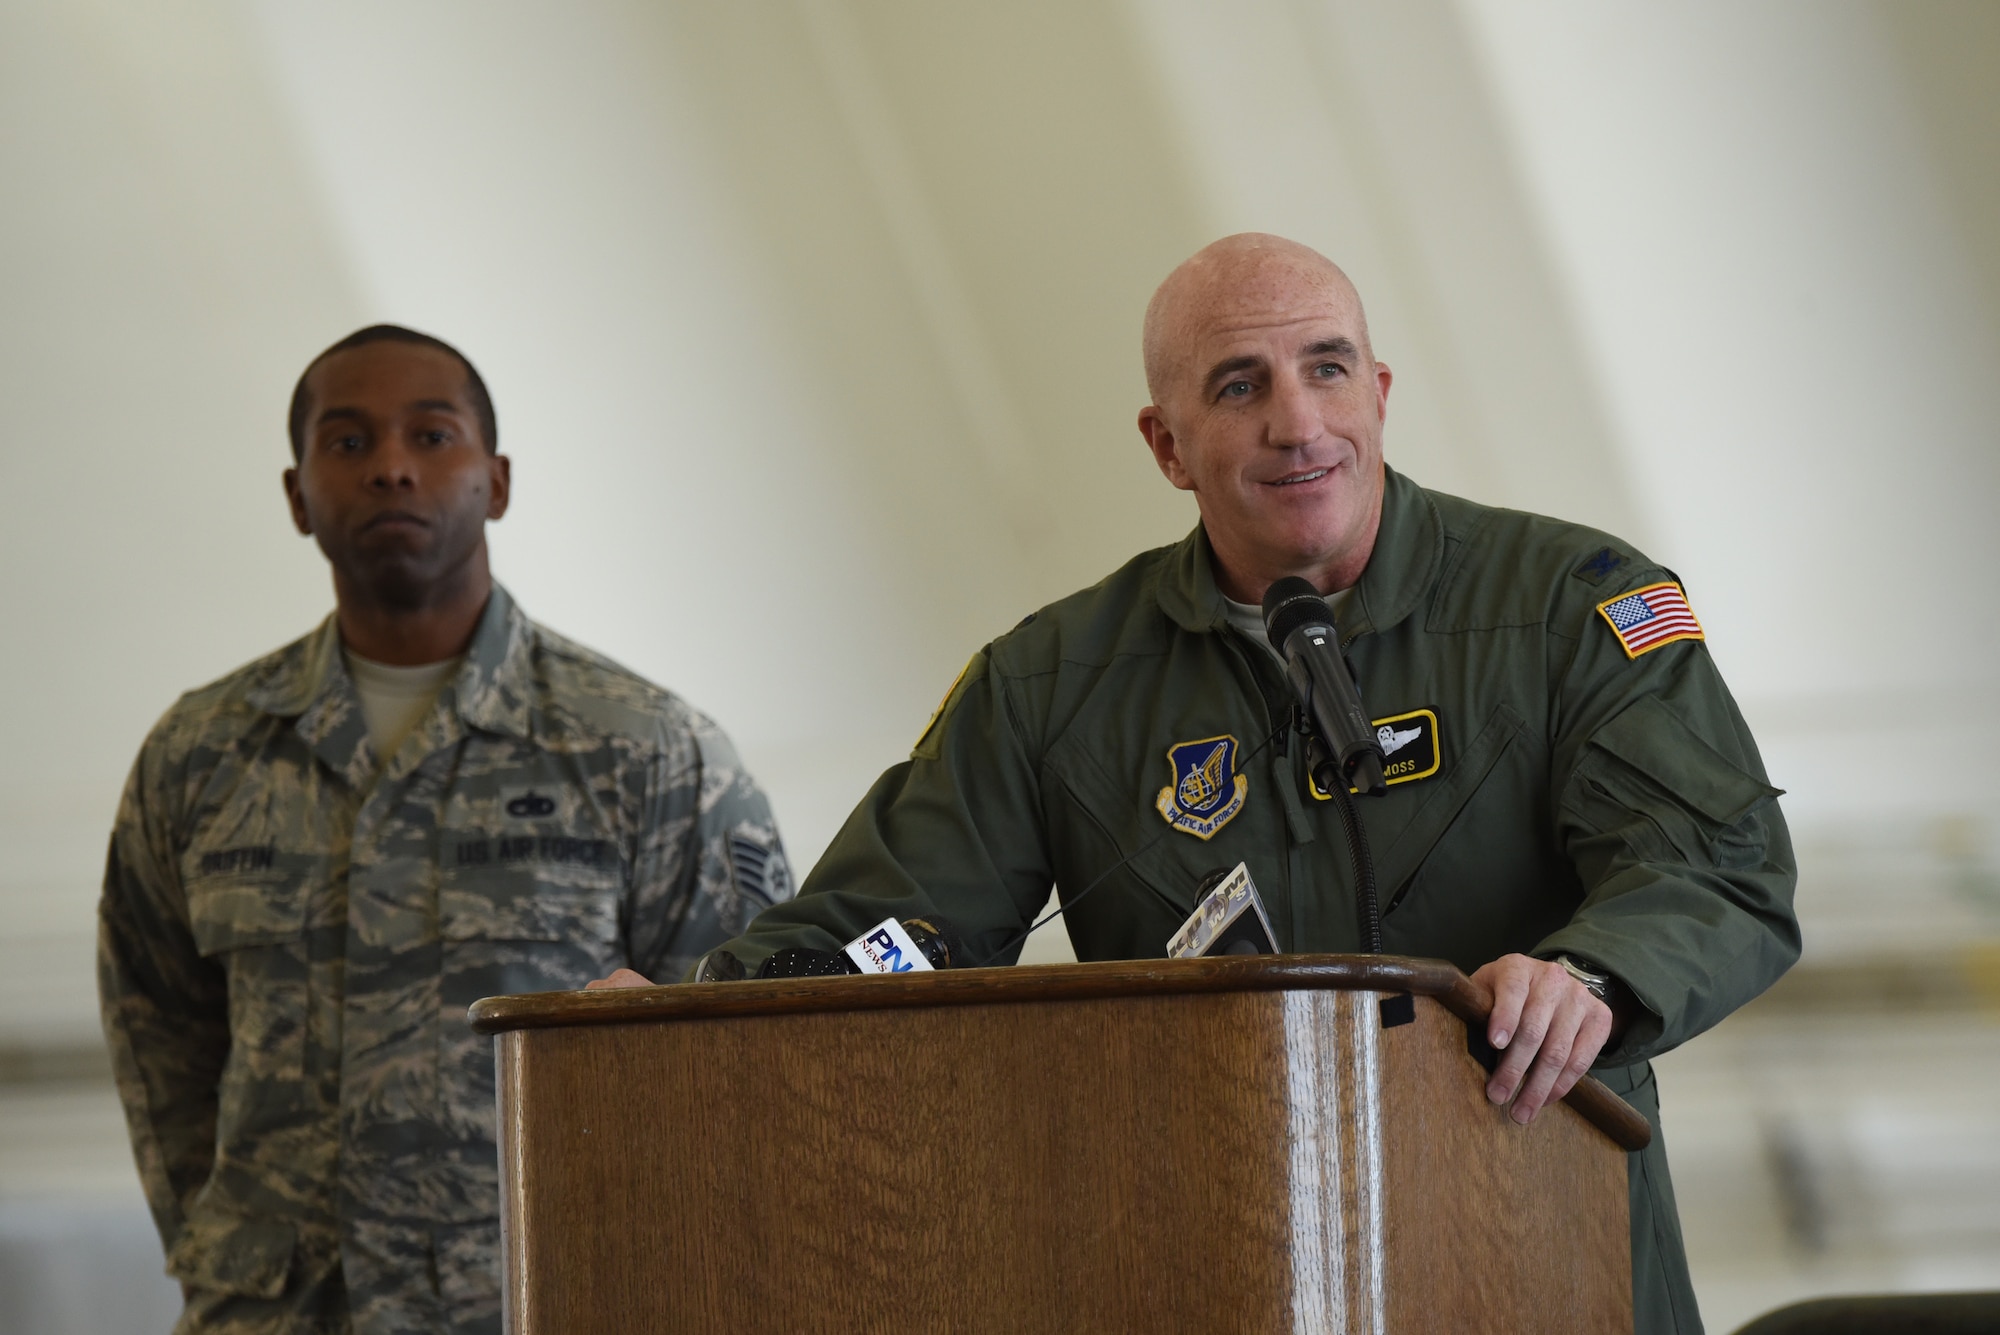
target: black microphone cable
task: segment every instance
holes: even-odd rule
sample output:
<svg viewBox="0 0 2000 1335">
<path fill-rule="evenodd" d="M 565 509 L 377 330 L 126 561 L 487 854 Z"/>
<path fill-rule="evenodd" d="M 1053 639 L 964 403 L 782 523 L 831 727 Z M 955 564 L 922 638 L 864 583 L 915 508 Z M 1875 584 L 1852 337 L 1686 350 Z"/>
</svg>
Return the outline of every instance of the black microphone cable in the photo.
<svg viewBox="0 0 2000 1335">
<path fill-rule="evenodd" d="M 1338 766 L 1329 761 L 1324 768 L 1325 777 L 1334 780 L 1331 784 L 1320 781 L 1320 787 L 1331 794 L 1344 830 L 1356 886 L 1358 923 L 1363 951 L 1370 954 L 1383 953 L 1381 918 L 1375 869 L 1365 830 L 1347 783 L 1339 777 Z"/>
</svg>

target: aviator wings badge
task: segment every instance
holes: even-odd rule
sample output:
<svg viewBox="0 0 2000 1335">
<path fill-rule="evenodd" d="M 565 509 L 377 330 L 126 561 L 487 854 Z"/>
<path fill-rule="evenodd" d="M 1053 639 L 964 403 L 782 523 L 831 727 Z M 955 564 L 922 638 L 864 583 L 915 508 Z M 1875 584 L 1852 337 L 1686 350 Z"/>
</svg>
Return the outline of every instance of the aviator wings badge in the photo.
<svg viewBox="0 0 2000 1335">
<path fill-rule="evenodd" d="M 1173 774 L 1173 783 L 1159 791 L 1155 804 L 1162 817 L 1176 829 L 1207 841 L 1238 814 L 1244 804 L 1249 778 L 1235 771 L 1239 742 L 1232 735 L 1178 743 L 1167 751 Z"/>
</svg>

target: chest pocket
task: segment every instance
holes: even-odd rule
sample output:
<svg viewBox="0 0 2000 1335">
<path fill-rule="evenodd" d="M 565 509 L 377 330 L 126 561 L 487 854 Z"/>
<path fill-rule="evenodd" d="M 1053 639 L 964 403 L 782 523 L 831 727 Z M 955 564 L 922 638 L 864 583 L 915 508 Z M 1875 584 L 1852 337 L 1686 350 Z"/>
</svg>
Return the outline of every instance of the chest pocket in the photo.
<svg viewBox="0 0 2000 1335">
<path fill-rule="evenodd" d="M 622 962 L 620 913 L 625 876 L 617 845 L 610 840 L 524 835 L 516 840 L 467 840 L 467 855 L 448 839 L 439 889 L 439 928 L 444 946 L 444 992 L 447 1005 L 464 1005 L 483 996 L 577 988 Z"/>
<path fill-rule="evenodd" d="M 311 876 L 304 868 L 284 867 L 279 857 L 257 849 L 248 870 L 201 873 L 200 866 L 217 855 L 190 855 L 197 872 L 186 884 L 190 925 L 199 953 L 224 967 L 228 981 L 231 1040 L 227 1080 L 296 1082 L 302 1075 L 308 1014 L 310 961 L 306 938 Z"/>
<path fill-rule="evenodd" d="M 493 1216 L 498 1190 L 493 1156 L 495 1093 L 492 1043 L 468 1027 L 466 1007 L 484 997 L 580 988 L 626 962 L 620 914 L 626 876 L 614 842 L 537 835 L 510 837 L 514 843 L 470 835 L 463 846 L 451 835 L 444 841 L 438 903 L 442 947 L 438 997 L 439 1125 L 479 1153 L 456 1156 L 447 1171 L 457 1183 L 442 1221 L 462 1223 Z"/>
</svg>

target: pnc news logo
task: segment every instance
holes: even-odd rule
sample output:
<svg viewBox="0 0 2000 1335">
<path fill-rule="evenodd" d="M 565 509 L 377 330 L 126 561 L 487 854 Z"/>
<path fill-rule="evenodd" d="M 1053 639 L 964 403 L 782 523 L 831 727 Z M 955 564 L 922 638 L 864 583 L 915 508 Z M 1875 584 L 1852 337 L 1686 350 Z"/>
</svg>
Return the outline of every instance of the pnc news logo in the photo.
<svg viewBox="0 0 2000 1335">
<path fill-rule="evenodd" d="M 845 954 L 861 972 L 889 974 L 916 971 L 930 971 L 932 966 L 901 923 L 889 917 L 845 947 Z"/>
</svg>

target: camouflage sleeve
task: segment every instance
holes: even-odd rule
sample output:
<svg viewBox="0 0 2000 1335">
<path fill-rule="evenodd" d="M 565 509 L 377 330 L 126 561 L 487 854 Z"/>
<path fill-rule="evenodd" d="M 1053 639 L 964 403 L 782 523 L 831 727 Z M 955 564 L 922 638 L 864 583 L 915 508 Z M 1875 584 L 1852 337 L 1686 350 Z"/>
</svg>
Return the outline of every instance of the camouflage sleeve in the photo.
<svg viewBox="0 0 2000 1335">
<path fill-rule="evenodd" d="M 767 798 L 744 767 L 732 743 L 714 722 L 690 709 L 683 738 L 654 759 L 647 774 L 631 899 L 630 959 L 633 968 L 659 982 L 679 980 L 701 955 L 741 931 L 763 908 L 792 896 L 795 884 Z"/>
<path fill-rule="evenodd" d="M 193 1197 L 209 1179 L 214 1157 L 219 1081 L 230 1045 L 226 982 L 219 968 L 198 953 L 190 928 L 172 831 L 172 788 L 158 730 L 142 751 L 123 793 L 109 849 L 99 913 L 98 978 L 102 1018 L 142 1185 L 164 1244 L 171 1250 Z"/>
</svg>

